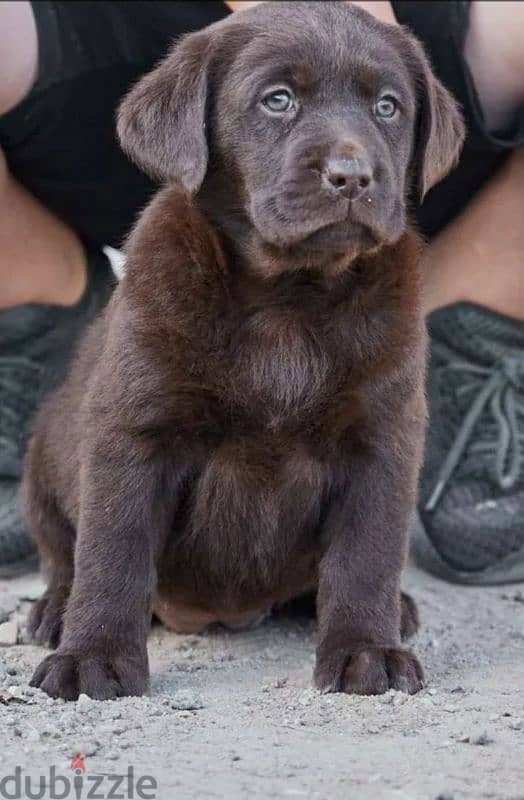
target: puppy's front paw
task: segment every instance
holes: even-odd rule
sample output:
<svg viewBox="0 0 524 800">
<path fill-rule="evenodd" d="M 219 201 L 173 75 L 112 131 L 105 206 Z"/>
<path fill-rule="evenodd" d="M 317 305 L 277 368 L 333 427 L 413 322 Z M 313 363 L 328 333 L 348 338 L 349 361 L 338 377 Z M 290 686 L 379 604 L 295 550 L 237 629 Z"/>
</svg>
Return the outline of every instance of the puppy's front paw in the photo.
<svg viewBox="0 0 524 800">
<path fill-rule="evenodd" d="M 344 662 L 342 668 L 335 668 L 339 658 L 318 660 L 315 672 L 315 685 L 323 691 L 340 691 L 353 694 L 370 695 L 382 694 L 389 689 L 395 689 L 411 694 L 418 692 L 424 686 L 424 677 L 422 668 L 416 657 L 409 651 L 393 647 L 376 647 L 364 645 L 354 650 Z"/>
<path fill-rule="evenodd" d="M 94 699 L 103 700 L 124 696 L 140 696 L 148 691 L 148 670 L 135 658 L 123 655 L 113 655 L 71 654 L 58 651 L 43 660 L 37 668 L 29 685 L 38 687 L 52 697 L 59 697 L 69 700 L 75 700 L 83 692 Z"/>
</svg>

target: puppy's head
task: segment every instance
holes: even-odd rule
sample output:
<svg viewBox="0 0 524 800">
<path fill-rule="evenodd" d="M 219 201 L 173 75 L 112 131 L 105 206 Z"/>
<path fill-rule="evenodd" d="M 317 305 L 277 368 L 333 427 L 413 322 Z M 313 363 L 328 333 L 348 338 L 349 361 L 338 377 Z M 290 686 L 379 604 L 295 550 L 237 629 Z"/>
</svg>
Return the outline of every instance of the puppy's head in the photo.
<svg viewBox="0 0 524 800">
<path fill-rule="evenodd" d="M 299 2 L 263 3 L 182 39 L 154 71 L 142 79 L 126 96 L 119 111 L 118 132 L 123 147 L 137 164 L 156 179 L 177 182 L 190 193 L 216 201 L 217 219 L 226 209 L 264 242 L 274 247 L 327 256 L 348 251 L 356 254 L 399 239 L 406 227 L 406 205 L 415 194 L 419 199 L 452 168 L 457 159 L 465 132 L 454 99 L 433 75 L 420 44 L 402 28 L 383 24 L 350 3 Z"/>
</svg>

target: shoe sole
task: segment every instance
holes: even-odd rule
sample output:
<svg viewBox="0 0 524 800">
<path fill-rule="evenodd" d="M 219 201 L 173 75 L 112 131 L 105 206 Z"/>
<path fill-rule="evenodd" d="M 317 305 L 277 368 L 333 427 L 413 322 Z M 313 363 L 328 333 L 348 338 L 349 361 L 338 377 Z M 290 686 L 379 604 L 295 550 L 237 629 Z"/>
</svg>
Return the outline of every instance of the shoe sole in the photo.
<svg viewBox="0 0 524 800">
<path fill-rule="evenodd" d="M 462 571 L 454 569 L 442 558 L 433 544 L 425 529 L 419 514 L 417 512 L 412 530 L 411 545 L 411 553 L 416 564 L 428 572 L 451 583 L 467 585 L 496 585 L 520 582 L 524 581 L 524 548 L 498 562 L 495 566 L 476 571 Z"/>
</svg>

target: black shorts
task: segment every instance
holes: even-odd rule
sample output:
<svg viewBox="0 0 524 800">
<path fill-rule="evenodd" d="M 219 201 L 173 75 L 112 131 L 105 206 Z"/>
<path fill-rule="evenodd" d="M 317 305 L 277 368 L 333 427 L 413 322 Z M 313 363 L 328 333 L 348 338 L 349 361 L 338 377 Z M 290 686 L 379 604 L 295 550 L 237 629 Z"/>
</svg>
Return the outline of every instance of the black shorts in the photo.
<svg viewBox="0 0 524 800">
<path fill-rule="evenodd" d="M 33 1 L 39 44 L 39 64 L 37 82 L 22 103 L 0 118 L 0 143 L 13 176 L 78 232 L 81 238 L 93 244 L 120 246 L 124 236 L 156 187 L 120 151 L 115 135 L 115 108 L 131 83 L 154 66 L 176 36 L 188 31 L 198 29 L 229 14 L 223 2 L 137 2 L 78 2 Z M 462 104 L 469 132 L 458 169 L 429 193 L 419 213 L 420 228 L 430 237 L 455 216 L 488 177 L 494 173 L 510 151 L 524 141 L 524 114 L 520 114 L 514 129 L 501 139 L 485 133 L 479 104 L 461 54 L 468 21 L 468 2 L 418 2 L 393 2 L 398 21 L 410 27 L 426 47 L 438 75 Z"/>
</svg>

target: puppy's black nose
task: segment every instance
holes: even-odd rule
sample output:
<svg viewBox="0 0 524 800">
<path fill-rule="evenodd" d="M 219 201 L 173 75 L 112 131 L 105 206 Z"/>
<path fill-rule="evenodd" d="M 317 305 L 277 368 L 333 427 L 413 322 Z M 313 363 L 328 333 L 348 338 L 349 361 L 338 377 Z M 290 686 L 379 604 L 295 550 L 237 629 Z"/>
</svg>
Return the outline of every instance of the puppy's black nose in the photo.
<svg viewBox="0 0 524 800">
<path fill-rule="evenodd" d="M 353 157 L 349 158 L 330 158 L 326 163 L 323 173 L 323 178 L 325 182 L 330 190 L 337 193 L 350 200 L 355 200 L 370 184 L 372 180 L 372 172 L 371 167 L 365 159 L 358 157 Z"/>
</svg>

